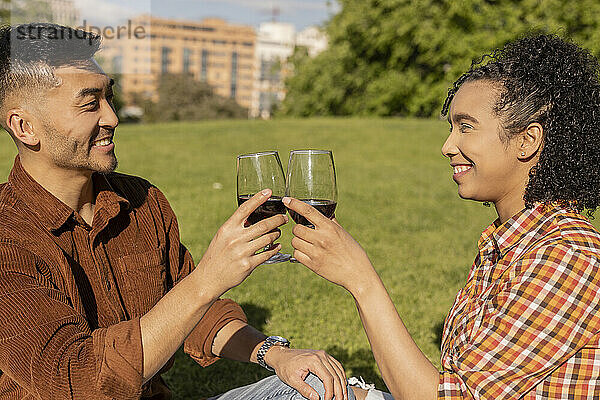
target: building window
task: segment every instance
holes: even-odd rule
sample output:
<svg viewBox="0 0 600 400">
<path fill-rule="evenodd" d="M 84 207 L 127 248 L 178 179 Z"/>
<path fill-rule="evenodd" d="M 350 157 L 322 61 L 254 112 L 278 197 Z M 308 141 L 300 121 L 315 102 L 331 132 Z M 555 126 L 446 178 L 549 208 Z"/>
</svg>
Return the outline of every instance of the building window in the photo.
<svg viewBox="0 0 600 400">
<path fill-rule="evenodd" d="M 202 81 L 206 81 L 207 80 L 207 76 L 208 58 L 209 54 L 208 50 L 203 49 L 205 50 L 202 50 L 201 59 L 201 73 L 200 77 Z"/>
<path fill-rule="evenodd" d="M 231 86 L 230 95 L 231 99 L 236 97 L 237 87 L 237 78 L 238 60 L 238 56 L 237 52 L 233 52 L 232 54 L 231 69 Z"/>
<path fill-rule="evenodd" d="M 270 116 L 273 109 L 278 105 L 279 101 L 274 93 L 266 92 L 260 92 L 259 97 L 259 115 Z"/>
<path fill-rule="evenodd" d="M 172 51 L 172 49 L 168 47 L 162 47 L 161 54 L 161 73 L 165 74 L 169 72 L 170 58 L 170 54 Z"/>
<path fill-rule="evenodd" d="M 275 83 L 279 82 L 280 78 L 279 69 L 279 63 L 275 60 L 261 59 L 260 72 L 260 81 L 270 81 L 271 83 Z"/>
<path fill-rule="evenodd" d="M 183 73 L 189 73 L 190 71 L 190 66 L 192 50 L 185 48 L 183 50 Z"/>
<path fill-rule="evenodd" d="M 112 62 L 113 73 L 116 74 L 121 74 L 122 72 L 122 65 L 123 59 L 121 55 L 120 55 L 113 57 Z"/>
</svg>

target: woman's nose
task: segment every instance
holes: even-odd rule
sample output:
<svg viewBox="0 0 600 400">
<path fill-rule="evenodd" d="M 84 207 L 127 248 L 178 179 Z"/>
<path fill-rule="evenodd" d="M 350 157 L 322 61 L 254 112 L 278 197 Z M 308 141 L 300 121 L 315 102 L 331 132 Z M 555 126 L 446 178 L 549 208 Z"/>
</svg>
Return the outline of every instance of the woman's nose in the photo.
<svg viewBox="0 0 600 400">
<path fill-rule="evenodd" d="M 458 154 L 458 150 L 457 146 L 455 142 L 455 136 L 452 131 L 451 131 L 443 145 L 441 149 L 441 152 L 444 157 L 446 157 L 450 158 L 455 155 Z"/>
</svg>

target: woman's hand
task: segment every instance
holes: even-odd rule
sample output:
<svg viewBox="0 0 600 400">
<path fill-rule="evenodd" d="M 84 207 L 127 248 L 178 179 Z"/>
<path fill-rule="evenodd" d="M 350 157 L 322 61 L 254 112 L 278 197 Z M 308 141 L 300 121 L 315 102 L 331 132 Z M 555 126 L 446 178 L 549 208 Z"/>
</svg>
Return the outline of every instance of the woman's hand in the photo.
<svg viewBox="0 0 600 400">
<path fill-rule="evenodd" d="M 293 229 L 294 238 L 291 245 L 295 248 L 293 257 L 317 274 L 330 281 L 343 287 L 353 293 L 359 283 L 366 282 L 368 278 L 376 275 L 366 253 L 358 243 L 339 225 L 335 219 L 330 220 L 313 207 L 297 199 L 286 197 L 282 200 L 287 207 L 300 214 L 310 221 L 315 227 L 314 229 L 298 224 Z"/>
<path fill-rule="evenodd" d="M 288 222 L 288 217 L 284 214 L 277 215 L 263 220 L 250 226 L 244 226 L 249 215 L 268 199 L 272 193 L 270 189 L 265 189 L 243 203 L 223 225 L 217 231 L 196 270 L 202 272 L 202 279 L 211 283 L 217 297 L 239 284 L 250 275 L 254 269 L 279 251 L 281 244 L 273 245 L 273 242 L 279 238 L 281 234 L 278 227 Z M 266 247 L 270 246 L 267 250 L 256 253 Z"/>
</svg>

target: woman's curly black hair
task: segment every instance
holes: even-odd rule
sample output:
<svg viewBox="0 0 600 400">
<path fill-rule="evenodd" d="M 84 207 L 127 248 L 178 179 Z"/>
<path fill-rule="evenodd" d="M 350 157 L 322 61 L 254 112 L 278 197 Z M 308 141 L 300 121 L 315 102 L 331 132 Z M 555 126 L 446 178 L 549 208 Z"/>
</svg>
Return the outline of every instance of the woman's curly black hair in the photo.
<svg viewBox="0 0 600 400">
<path fill-rule="evenodd" d="M 581 212 L 585 209 L 590 217 L 600 203 L 600 66 L 597 59 L 586 50 L 555 35 L 537 35 L 521 38 L 473 62 L 470 69 L 457 80 L 449 90 L 442 109 L 442 116 L 447 115 L 451 101 L 462 84 L 469 81 L 486 80 L 498 85 L 501 93 L 494 109 L 503 126 L 502 139 L 508 141 L 517 134 L 524 131 L 530 123 L 537 122 L 542 125 L 544 132 L 543 144 L 538 163 L 529 171 L 529 179 L 524 196 L 526 207 L 531 208 L 535 202 L 558 203 L 574 208 Z"/>
</svg>

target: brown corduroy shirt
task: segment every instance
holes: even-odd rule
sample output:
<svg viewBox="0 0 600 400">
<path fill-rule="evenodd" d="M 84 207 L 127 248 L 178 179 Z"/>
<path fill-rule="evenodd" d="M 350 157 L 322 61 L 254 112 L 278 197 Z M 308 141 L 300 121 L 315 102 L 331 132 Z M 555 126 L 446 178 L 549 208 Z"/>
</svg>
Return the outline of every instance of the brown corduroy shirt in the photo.
<svg viewBox="0 0 600 400">
<path fill-rule="evenodd" d="M 190 273 L 194 266 L 191 255 L 180 242 L 177 220 L 167 200 L 159 190 L 143 179 L 116 173 L 92 175 L 96 199 L 92 226 L 88 225 L 80 215 L 43 188 L 23 168 L 17 156 L 7 183 L 0 184 L 0 399 L 134 399 L 139 398 L 170 399 L 170 393 L 159 374 L 142 387 L 143 360 L 139 319 L 176 283 Z M 235 319 L 246 321 L 241 308 L 231 300 L 218 300 L 208 311 L 186 340 L 184 350 L 204 367 L 217 360 L 211 351 L 213 339 L 220 328 Z"/>
</svg>

